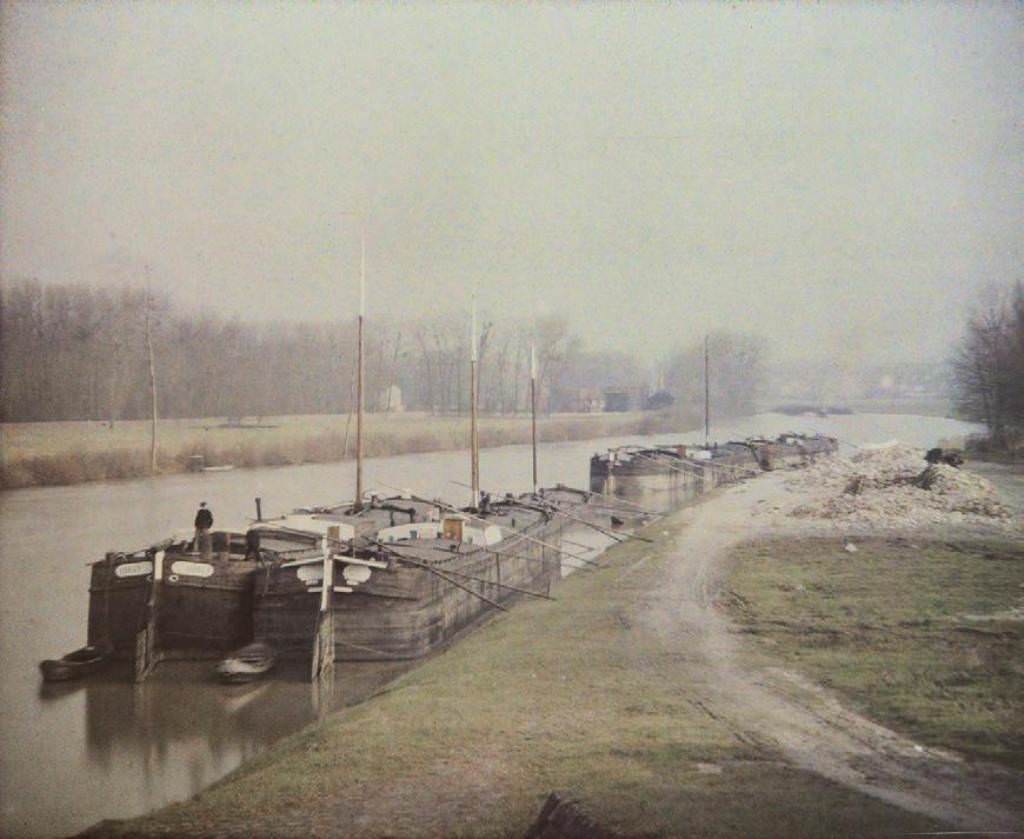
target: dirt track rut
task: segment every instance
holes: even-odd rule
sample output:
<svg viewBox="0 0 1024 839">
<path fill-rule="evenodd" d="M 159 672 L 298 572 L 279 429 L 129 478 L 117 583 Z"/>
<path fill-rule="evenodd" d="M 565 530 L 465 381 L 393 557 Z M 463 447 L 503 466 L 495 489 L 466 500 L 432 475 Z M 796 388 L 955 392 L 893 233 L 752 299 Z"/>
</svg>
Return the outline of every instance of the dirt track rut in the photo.
<svg viewBox="0 0 1024 839">
<path fill-rule="evenodd" d="M 677 643 L 687 651 L 686 676 L 680 687 L 698 708 L 730 729 L 741 742 L 779 751 L 794 765 L 905 808 L 942 819 L 966 831 L 1002 831 L 1020 829 L 1024 822 L 1024 775 L 993 765 L 964 761 L 953 754 L 920 745 L 849 710 L 824 689 L 783 668 L 751 668 L 736 654 L 741 641 L 714 602 L 725 573 L 724 560 L 730 549 L 741 542 L 757 538 L 766 526 L 753 512 L 761 505 L 772 505 L 783 498 L 782 474 L 774 474 L 722 492 L 682 512 L 685 524 L 673 548 L 669 575 L 630 619 L 663 636 L 667 643 Z M 772 536 L 787 535 L 773 529 Z"/>
</svg>

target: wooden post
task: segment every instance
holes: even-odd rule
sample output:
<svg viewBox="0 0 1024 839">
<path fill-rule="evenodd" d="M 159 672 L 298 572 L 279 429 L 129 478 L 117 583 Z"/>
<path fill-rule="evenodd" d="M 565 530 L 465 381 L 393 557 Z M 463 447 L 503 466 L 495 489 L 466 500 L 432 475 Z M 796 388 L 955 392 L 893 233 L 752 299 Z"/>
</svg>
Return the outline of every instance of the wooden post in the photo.
<svg viewBox="0 0 1024 839">
<path fill-rule="evenodd" d="M 479 447 L 477 410 L 478 390 L 477 369 L 478 357 L 476 319 L 476 300 L 475 292 L 472 299 L 471 322 L 470 377 L 471 428 L 470 426 L 472 508 L 476 509 L 479 503 L 480 493 L 479 468 Z"/>
<path fill-rule="evenodd" d="M 111 368 L 109 384 L 109 427 L 113 430 L 117 417 L 118 372 L 120 366 L 121 350 L 122 343 L 118 327 L 115 323 L 112 339 Z"/>
<path fill-rule="evenodd" d="M 107 552 L 105 556 L 106 564 L 106 583 L 104 589 L 104 619 L 103 642 L 102 646 L 113 650 L 113 642 L 111 626 L 110 607 L 110 596 L 114 581 L 114 564 L 115 552 Z"/>
<path fill-rule="evenodd" d="M 311 681 L 325 680 L 333 678 L 334 668 L 334 627 L 332 601 L 334 586 L 334 558 L 329 540 L 324 538 L 324 546 L 323 573 L 321 599 L 312 651 Z"/>
<path fill-rule="evenodd" d="M 256 514 L 256 518 L 257 522 L 262 522 L 261 501 L 260 496 L 255 498 Z"/>
<path fill-rule="evenodd" d="M 134 664 L 134 679 L 137 684 L 144 681 L 153 670 L 158 662 L 157 637 L 157 628 L 163 572 L 164 551 L 157 551 L 153 558 L 153 572 L 147 607 L 147 624 L 136 634 Z"/>
</svg>

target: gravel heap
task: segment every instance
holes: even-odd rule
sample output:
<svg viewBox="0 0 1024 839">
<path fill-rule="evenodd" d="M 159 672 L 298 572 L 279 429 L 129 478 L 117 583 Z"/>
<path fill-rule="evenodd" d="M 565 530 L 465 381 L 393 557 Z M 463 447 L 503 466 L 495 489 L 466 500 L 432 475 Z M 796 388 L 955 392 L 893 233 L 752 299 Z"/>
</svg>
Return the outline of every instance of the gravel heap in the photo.
<svg viewBox="0 0 1024 839">
<path fill-rule="evenodd" d="M 814 491 L 813 501 L 795 507 L 789 515 L 808 518 L 837 519 L 857 523 L 887 525 L 899 524 L 912 526 L 1010 518 L 1010 513 L 1000 501 L 996 490 L 990 482 L 980 476 L 944 464 L 928 465 L 924 459 L 925 451 L 895 442 L 873 447 L 864 447 L 851 458 L 836 456 L 824 459 L 791 476 L 785 484 L 793 491 Z"/>
</svg>

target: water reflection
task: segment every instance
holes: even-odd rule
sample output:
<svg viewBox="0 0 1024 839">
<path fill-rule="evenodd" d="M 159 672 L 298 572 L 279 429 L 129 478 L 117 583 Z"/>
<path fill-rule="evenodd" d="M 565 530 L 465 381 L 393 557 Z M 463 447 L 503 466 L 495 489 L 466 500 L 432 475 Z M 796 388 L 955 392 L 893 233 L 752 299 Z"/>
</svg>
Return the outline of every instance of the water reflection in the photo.
<svg viewBox="0 0 1024 839">
<path fill-rule="evenodd" d="M 89 820 L 113 813 L 140 813 L 195 794 L 270 745 L 315 720 L 323 720 L 329 712 L 365 700 L 410 666 L 407 662 L 363 663 L 338 665 L 333 681 L 309 684 L 304 667 L 299 666 L 277 673 L 275 679 L 244 685 L 221 685 L 212 679 L 210 663 L 163 663 L 146 683 L 132 684 L 130 667 L 119 665 L 87 682 L 41 686 L 38 699 L 49 715 L 73 721 L 80 713 L 84 718 L 84 777 L 76 778 L 77 789 L 59 789 L 59 795 L 69 806 L 62 811 L 20 813 L 5 807 L 6 833 L 66 833 L 85 826 L 75 815 L 90 811 L 90 793 L 102 788 L 102 811 Z M 37 773 L 25 763 L 21 767 L 22 782 L 5 780 L 23 801 L 39 807 L 44 796 L 53 801 L 53 790 L 45 790 Z M 69 744 L 68 757 L 74 753 L 73 744 Z"/>
</svg>

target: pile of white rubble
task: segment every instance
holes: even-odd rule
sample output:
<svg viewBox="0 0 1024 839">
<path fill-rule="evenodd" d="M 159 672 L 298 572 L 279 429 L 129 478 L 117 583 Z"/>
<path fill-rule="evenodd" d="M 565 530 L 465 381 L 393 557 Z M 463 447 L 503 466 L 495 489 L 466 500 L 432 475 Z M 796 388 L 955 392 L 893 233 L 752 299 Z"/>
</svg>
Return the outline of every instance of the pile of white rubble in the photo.
<svg viewBox="0 0 1024 839">
<path fill-rule="evenodd" d="M 788 489 L 798 492 L 811 492 L 813 499 L 794 508 L 790 515 L 801 517 L 842 520 L 850 523 L 909 526 L 962 523 L 1010 519 L 1010 513 L 1000 501 L 997 492 L 991 483 L 978 475 L 944 464 L 928 465 L 924 458 L 925 451 L 894 442 L 872 447 L 863 447 L 850 458 L 832 456 L 795 473 L 786 482 Z M 920 480 L 925 469 L 929 470 L 926 481 Z"/>
</svg>

